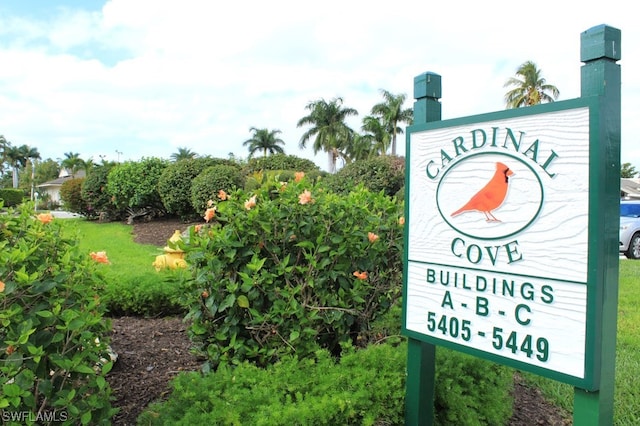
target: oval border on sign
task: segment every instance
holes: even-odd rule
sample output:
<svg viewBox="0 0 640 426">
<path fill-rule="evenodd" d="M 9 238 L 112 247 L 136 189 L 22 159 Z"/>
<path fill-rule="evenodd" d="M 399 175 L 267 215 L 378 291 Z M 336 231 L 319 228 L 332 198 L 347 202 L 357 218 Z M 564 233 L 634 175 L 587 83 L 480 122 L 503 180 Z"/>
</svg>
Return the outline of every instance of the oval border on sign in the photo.
<svg viewBox="0 0 640 426">
<path fill-rule="evenodd" d="M 471 154 L 458 161 L 446 169 L 438 183 L 436 190 L 436 205 L 439 213 L 443 220 L 453 229 L 463 235 L 480 240 L 496 240 L 510 237 L 521 232 L 532 224 L 541 212 L 544 201 L 544 188 L 539 176 L 530 164 L 515 156 L 505 153 L 490 151 L 492 152 L 486 152 Z M 536 179 L 540 188 L 540 200 L 538 208 L 529 221 L 524 225 L 518 229 L 507 234 L 493 237 L 480 237 L 463 231 L 451 223 L 443 213 L 440 207 L 439 199 L 440 187 L 446 175 L 452 170 L 469 159 L 475 157 L 482 156 L 485 155 L 502 156 L 514 159 L 528 168 Z"/>
</svg>

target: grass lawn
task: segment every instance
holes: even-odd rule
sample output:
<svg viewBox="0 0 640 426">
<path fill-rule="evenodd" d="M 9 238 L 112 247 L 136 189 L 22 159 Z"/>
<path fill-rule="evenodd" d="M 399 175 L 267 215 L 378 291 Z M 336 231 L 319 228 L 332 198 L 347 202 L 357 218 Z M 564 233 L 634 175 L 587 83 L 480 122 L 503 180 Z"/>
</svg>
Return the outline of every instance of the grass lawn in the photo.
<svg viewBox="0 0 640 426">
<path fill-rule="evenodd" d="M 157 272 L 152 265 L 157 255 L 163 254 L 163 250 L 155 246 L 138 244 L 133 241 L 132 228 L 119 223 L 97 223 L 79 219 L 64 219 L 63 222 L 70 232 L 79 232 L 79 249 L 87 253 L 105 251 L 111 264 L 100 266 L 107 282 L 106 291 L 102 299 L 107 304 L 112 315 L 130 315 L 155 316 L 162 313 L 167 315 L 181 313 L 180 301 L 182 294 L 176 282 L 178 272 L 166 271 Z"/>
</svg>

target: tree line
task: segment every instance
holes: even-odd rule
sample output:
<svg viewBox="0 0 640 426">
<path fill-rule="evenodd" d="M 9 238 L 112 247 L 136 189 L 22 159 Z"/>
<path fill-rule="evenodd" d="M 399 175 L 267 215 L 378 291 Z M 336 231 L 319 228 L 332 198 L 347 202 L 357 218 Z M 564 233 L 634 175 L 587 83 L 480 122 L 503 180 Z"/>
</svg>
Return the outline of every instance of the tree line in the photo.
<svg viewBox="0 0 640 426">
<path fill-rule="evenodd" d="M 403 125 L 411 125 L 413 120 L 413 109 L 403 107 L 407 99 L 407 94 L 395 94 L 380 88 L 382 100 L 371 108 L 370 113 L 363 117 L 359 131 L 350 127 L 347 120 L 358 115 L 358 111 L 346 105 L 340 96 L 327 100 L 323 98 L 310 101 L 305 107 L 307 115 L 298 120 L 297 127 L 306 129 L 298 143 L 301 149 L 311 148 L 315 154 L 322 151 L 328 155 L 328 172 L 335 172 L 339 160 L 345 164 L 381 155 L 397 155 L 397 136 L 403 134 Z M 88 170 L 93 164 L 91 160 L 83 160 L 78 153 L 69 152 L 64 154 L 65 158 L 55 161 L 48 159 L 43 162 L 37 148 L 26 145 L 14 145 L 0 134 L 0 187 L 23 188 L 33 196 L 36 184 L 57 178 L 62 168 L 73 175 L 83 169 Z M 518 108 L 555 101 L 560 93 L 557 87 L 548 83 L 535 63 L 528 60 L 518 67 L 514 77 L 509 78 L 503 86 L 509 89 L 504 96 L 506 108 Z M 284 152 L 285 141 L 281 138 L 281 129 L 250 127 L 250 137 L 242 143 L 248 149 L 249 159 L 259 153 L 264 156 Z M 198 157 L 197 153 L 186 147 L 180 147 L 170 158 L 174 161 Z M 632 178 L 640 173 L 629 163 L 622 163 L 621 178 Z M 20 185 L 21 174 L 25 183 Z"/>
</svg>

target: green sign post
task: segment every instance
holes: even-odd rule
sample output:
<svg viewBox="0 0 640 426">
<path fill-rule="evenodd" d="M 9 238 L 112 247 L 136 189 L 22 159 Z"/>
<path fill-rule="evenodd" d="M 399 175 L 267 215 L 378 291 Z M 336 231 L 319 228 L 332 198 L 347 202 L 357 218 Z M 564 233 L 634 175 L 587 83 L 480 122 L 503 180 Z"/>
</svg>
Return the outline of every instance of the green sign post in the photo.
<svg viewBox="0 0 640 426">
<path fill-rule="evenodd" d="M 620 30 L 600 25 L 581 34 L 582 92 L 579 99 L 441 121 L 441 76 L 425 72 L 414 79 L 414 123 L 407 131 L 407 165 L 403 333 L 409 338 L 405 420 L 407 425 L 431 425 L 434 418 L 433 408 L 436 346 L 448 347 L 573 385 L 575 389 L 574 416 L 575 425 L 604 425 L 612 423 L 617 299 L 620 147 L 620 68 L 615 62 L 620 59 Z"/>
</svg>

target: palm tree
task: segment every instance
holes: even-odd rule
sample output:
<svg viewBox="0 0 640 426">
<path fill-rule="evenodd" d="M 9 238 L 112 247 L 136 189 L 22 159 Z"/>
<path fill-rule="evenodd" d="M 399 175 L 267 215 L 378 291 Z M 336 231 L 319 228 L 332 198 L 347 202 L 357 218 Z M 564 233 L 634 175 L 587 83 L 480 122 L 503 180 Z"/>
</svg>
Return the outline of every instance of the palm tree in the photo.
<svg viewBox="0 0 640 426">
<path fill-rule="evenodd" d="M 179 147 L 177 152 L 172 154 L 171 153 L 170 159 L 175 162 L 186 159 L 192 160 L 199 156 L 198 155 L 198 154 L 190 149 L 185 147 Z"/>
<path fill-rule="evenodd" d="M 344 157 L 344 152 L 345 148 L 351 140 L 352 134 L 355 132 L 345 123 L 345 119 L 350 116 L 354 116 L 359 113 L 353 108 L 343 107 L 343 98 L 337 97 L 328 102 L 323 99 L 310 102 L 305 108 L 311 112 L 297 122 L 297 127 L 301 127 L 307 125 L 312 126 L 302 136 L 299 144 L 301 148 L 305 148 L 310 139 L 315 136 L 313 144 L 314 154 L 321 150 L 328 152 L 329 158 L 329 172 L 334 173 L 336 170 L 336 162 L 339 157 Z"/>
<path fill-rule="evenodd" d="M 79 170 L 86 168 L 85 161 L 81 159 L 79 153 L 67 152 L 69 153 L 64 153 L 65 159 L 61 161 L 61 166 L 69 171 L 73 177 Z"/>
<path fill-rule="evenodd" d="M 35 160 L 39 159 L 41 158 L 40 154 L 36 148 L 32 148 L 26 145 L 20 147 L 22 153 L 25 157 L 27 162 L 31 161 L 31 181 L 30 198 L 33 202 L 34 199 L 35 187 Z"/>
<path fill-rule="evenodd" d="M 8 159 L 7 158 L 7 150 L 11 145 L 6 139 L 3 135 L 0 135 L 0 176 L 3 176 L 4 174 L 5 167 L 4 166 Z"/>
<path fill-rule="evenodd" d="M 559 94 L 559 90 L 554 86 L 546 83 L 546 79 L 541 76 L 542 72 L 537 67 L 535 63 L 528 61 L 520 65 L 516 72 L 516 77 L 509 78 L 503 87 L 513 87 L 513 89 L 507 92 L 505 96 L 506 106 L 509 109 L 535 105 L 545 102 L 552 102 L 558 98 Z"/>
<path fill-rule="evenodd" d="M 403 109 L 403 105 L 407 98 L 407 94 L 401 94 L 395 95 L 383 89 L 380 89 L 384 101 L 373 106 L 371 110 L 372 115 L 380 117 L 385 127 L 391 136 L 391 154 L 396 156 L 396 147 L 397 135 L 403 133 L 403 129 L 398 126 L 401 123 L 411 124 L 413 117 L 413 111 L 411 108 Z"/>
<path fill-rule="evenodd" d="M 8 147 L 4 149 L 4 154 L 6 161 L 12 169 L 12 184 L 14 189 L 18 189 L 18 173 L 21 168 L 26 166 L 27 158 L 23 155 L 23 151 L 18 147 L 8 145 Z"/>
<path fill-rule="evenodd" d="M 267 153 L 272 154 L 277 153 L 284 154 L 284 149 L 278 145 L 285 145 L 285 142 L 277 136 L 282 132 L 278 129 L 270 131 L 266 128 L 259 129 L 255 127 L 251 127 L 250 130 L 253 134 L 251 138 L 243 142 L 243 146 L 248 146 L 249 154 L 250 159 L 258 151 L 262 151 L 264 157 L 266 157 Z"/>
<path fill-rule="evenodd" d="M 365 136 L 371 141 L 374 150 L 381 155 L 385 155 L 391 140 L 391 135 L 385 128 L 385 127 L 378 117 L 369 115 L 363 118 L 361 130 L 365 132 Z"/>
<path fill-rule="evenodd" d="M 343 158 L 347 164 L 353 161 L 365 160 L 376 154 L 375 142 L 372 135 L 366 134 L 361 135 L 354 132 L 350 141 L 345 148 L 344 154 Z"/>
</svg>

